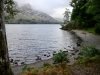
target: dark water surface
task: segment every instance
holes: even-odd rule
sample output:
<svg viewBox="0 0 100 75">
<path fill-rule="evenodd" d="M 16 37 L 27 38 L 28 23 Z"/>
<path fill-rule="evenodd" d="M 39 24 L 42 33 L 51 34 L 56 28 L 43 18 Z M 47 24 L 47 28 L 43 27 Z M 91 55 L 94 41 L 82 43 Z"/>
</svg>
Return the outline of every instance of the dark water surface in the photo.
<svg viewBox="0 0 100 75">
<path fill-rule="evenodd" d="M 42 60 L 45 60 L 51 58 L 53 53 L 56 51 L 57 53 L 60 50 L 69 51 L 73 49 L 73 47 L 76 47 L 76 43 L 78 39 L 77 38 L 76 36 L 71 34 L 70 32 L 59 29 L 61 26 L 58 24 L 6 24 L 6 30 L 7 38 L 9 53 L 9 57 L 10 59 L 14 59 L 14 61 L 18 61 L 19 66 L 21 62 L 26 62 L 24 63 L 29 64 L 37 61 L 37 56 L 41 57 Z M 67 46 L 71 46 L 71 48 L 69 47 Z"/>
</svg>

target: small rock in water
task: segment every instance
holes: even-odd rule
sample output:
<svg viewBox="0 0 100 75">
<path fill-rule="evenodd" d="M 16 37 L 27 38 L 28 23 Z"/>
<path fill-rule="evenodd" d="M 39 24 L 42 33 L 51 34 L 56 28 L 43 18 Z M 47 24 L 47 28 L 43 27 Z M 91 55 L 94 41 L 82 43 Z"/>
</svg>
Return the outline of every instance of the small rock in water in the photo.
<svg viewBox="0 0 100 75">
<path fill-rule="evenodd" d="M 75 55 L 75 53 L 70 53 L 73 55 Z"/>
<path fill-rule="evenodd" d="M 56 51 L 53 51 L 53 54 L 56 54 Z"/>
<path fill-rule="evenodd" d="M 49 57 L 50 57 L 50 55 L 46 56 Z"/>
<path fill-rule="evenodd" d="M 11 59 L 10 62 L 13 63 L 13 59 Z"/>
<path fill-rule="evenodd" d="M 65 47 L 64 49 L 66 49 Z"/>
<path fill-rule="evenodd" d="M 71 48 L 71 46 L 67 46 L 70 48 Z"/>
<path fill-rule="evenodd" d="M 14 65 L 18 65 L 18 62 L 16 61 L 13 62 Z"/>
<path fill-rule="evenodd" d="M 27 64 L 25 62 L 21 62 L 21 65 Z"/>
<path fill-rule="evenodd" d="M 78 55 L 82 55 L 81 51 Z"/>
<path fill-rule="evenodd" d="M 77 42 L 77 44 L 76 42 L 77 46 L 80 46 L 80 43 Z"/>
<path fill-rule="evenodd" d="M 80 50 L 76 50 L 75 53 L 76 53 Z"/>
<path fill-rule="evenodd" d="M 50 52 L 46 52 L 49 54 L 50 54 Z"/>
<path fill-rule="evenodd" d="M 68 51 L 63 51 L 64 53 L 68 53 Z"/>
<path fill-rule="evenodd" d="M 56 53 L 56 51 L 52 52 L 55 53 Z"/>
<path fill-rule="evenodd" d="M 43 55 L 46 56 L 46 54 Z"/>
<path fill-rule="evenodd" d="M 41 60 L 41 59 L 38 55 L 36 59 L 37 60 Z"/>
<path fill-rule="evenodd" d="M 77 50 L 75 49 L 77 48 L 73 47 L 74 50 Z"/>
</svg>

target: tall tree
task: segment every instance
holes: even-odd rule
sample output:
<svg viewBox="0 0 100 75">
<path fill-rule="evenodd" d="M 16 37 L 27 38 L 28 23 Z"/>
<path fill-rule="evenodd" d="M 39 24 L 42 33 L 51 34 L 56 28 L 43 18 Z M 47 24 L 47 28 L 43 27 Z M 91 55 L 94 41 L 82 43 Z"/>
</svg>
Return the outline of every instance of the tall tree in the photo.
<svg viewBox="0 0 100 75">
<path fill-rule="evenodd" d="M 13 10 L 12 11 L 13 7 L 12 5 L 15 3 L 11 0 L 0 0 L 0 75 L 13 75 L 10 65 L 9 60 L 8 50 L 7 41 L 6 34 L 5 25 L 5 21 L 4 10 L 4 8 L 6 12 L 10 14 L 10 17 L 12 15 L 13 16 L 15 14 Z"/>
<path fill-rule="evenodd" d="M 66 11 L 64 13 L 64 17 L 63 21 L 64 19 L 64 24 L 68 24 L 70 20 L 70 16 L 71 12 L 70 13 L 69 9 L 66 8 Z"/>
<path fill-rule="evenodd" d="M 88 1 L 89 0 L 71 0 L 73 1 L 69 4 L 73 7 L 73 11 L 71 16 L 71 20 L 76 20 L 78 22 L 78 26 L 81 26 L 83 28 L 90 28 L 94 26 L 95 22 L 93 18 L 94 15 L 89 13 L 87 13 L 88 3 L 87 5 Z"/>
<path fill-rule="evenodd" d="M 87 13 L 94 15 L 93 18 L 93 19 L 95 22 L 94 26 L 95 28 L 95 32 L 98 34 L 100 34 L 100 1 L 98 0 L 89 0 L 87 4 L 88 8 L 87 9 Z"/>
</svg>

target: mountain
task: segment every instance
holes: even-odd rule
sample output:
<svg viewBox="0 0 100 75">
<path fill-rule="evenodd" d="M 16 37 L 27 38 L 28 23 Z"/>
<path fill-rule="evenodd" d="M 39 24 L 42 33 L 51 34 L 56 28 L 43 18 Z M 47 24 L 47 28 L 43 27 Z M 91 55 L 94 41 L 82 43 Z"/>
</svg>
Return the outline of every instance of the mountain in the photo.
<svg viewBox="0 0 100 75">
<path fill-rule="evenodd" d="M 31 5 L 27 4 L 25 4 L 21 6 L 17 6 L 18 11 L 19 11 L 17 15 L 16 15 L 14 19 L 9 20 L 8 23 L 29 23 L 33 24 L 36 23 L 34 24 L 39 23 L 58 23 L 60 22 L 56 20 L 50 16 L 45 13 L 38 11 L 32 8 Z"/>
</svg>

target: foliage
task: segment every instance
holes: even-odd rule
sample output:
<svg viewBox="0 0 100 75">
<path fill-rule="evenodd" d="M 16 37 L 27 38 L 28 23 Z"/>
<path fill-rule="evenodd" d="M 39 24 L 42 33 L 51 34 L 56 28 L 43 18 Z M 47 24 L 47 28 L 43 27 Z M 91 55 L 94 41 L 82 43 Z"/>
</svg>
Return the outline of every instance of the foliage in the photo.
<svg viewBox="0 0 100 75">
<path fill-rule="evenodd" d="M 72 30 L 73 28 L 71 23 L 69 22 L 68 24 L 62 25 L 60 26 L 62 26 L 61 29 L 66 30 Z"/>
<path fill-rule="evenodd" d="M 71 25 L 70 20 L 71 11 L 70 13 L 69 9 L 66 8 L 66 12 L 65 10 L 64 15 L 63 21 L 64 21 L 62 25 L 60 26 L 62 26 L 61 29 L 66 30 L 71 30 L 69 29 L 71 28 L 70 23 Z M 69 27 L 69 26 L 70 26 L 70 27 Z"/>
<path fill-rule="evenodd" d="M 98 49 L 97 50 L 95 46 L 84 46 L 81 51 L 81 53 L 82 53 L 84 57 L 94 57 L 95 55 L 99 55 L 100 53 L 100 51 Z"/>
<path fill-rule="evenodd" d="M 68 24 L 70 19 L 70 16 L 71 12 L 69 11 L 70 10 L 66 8 L 66 11 L 64 13 L 64 17 L 63 21 L 64 19 L 64 24 Z"/>
<path fill-rule="evenodd" d="M 9 20 L 9 19 L 14 17 L 18 12 L 17 8 L 16 10 L 16 5 L 14 1 L 12 0 L 2 0 L 4 1 L 4 5 L 5 17 L 5 21 Z"/>
<path fill-rule="evenodd" d="M 28 67 L 26 64 L 22 69 L 23 73 L 25 71 L 29 71 L 34 68 L 32 67 Z"/>
<path fill-rule="evenodd" d="M 78 26 L 84 29 L 85 28 L 86 29 L 95 27 L 95 31 L 98 35 L 99 33 L 100 35 L 99 28 L 96 27 L 99 27 L 100 23 L 100 9 L 99 11 L 100 5 L 100 1 L 98 0 L 72 0 L 70 4 L 73 8 L 72 15 L 71 16 L 71 20 L 73 20 L 77 22 L 78 23 L 73 24 L 78 27 Z"/>
<path fill-rule="evenodd" d="M 81 51 L 82 56 L 80 58 L 78 61 L 78 63 L 83 64 L 91 63 L 96 61 L 100 61 L 100 50 L 96 49 L 96 47 L 94 46 L 84 46 Z"/>
<path fill-rule="evenodd" d="M 100 23 L 99 23 L 95 25 L 95 32 L 100 35 Z"/>
<path fill-rule="evenodd" d="M 78 21 L 73 20 L 71 21 L 67 24 L 65 25 L 60 25 L 62 26 L 61 29 L 66 30 L 79 29 L 83 28 L 80 26 L 79 27 Z"/>
<path fill-rule="evenodd" d="M 51 66 L 47 67 L 49 68 L 45 67 L 41 70 L 33 68 L 31 70 L 27 71 L 25 71 L 21 74 L 19 75 L 71 75 L 71 71 L 68 65 L 66 64 L 65 63 L 63 68 L 62 69 L 62 64 L 57 64 L 53 66 Z"/>
<path fill-rule="evenodd" d="M 86 13 L 86 8 L 87 10 L 86 3 L 87 5 L 87 0 L 82 0 L 84 1 L 79 0 L 75 0 L 78 2 L 74 3 L 73 2 L 71 3 L 76 5 L 72 8 L 74 8 L 72 13 L 71 18 L 72 20 L 76 20 L 78 23 L 78 25 L 84 28 L 87 28 L 92 27 L 93 23 L 90 22 L 94 19 L 93 18 L 92 16 L 94 15 Z"/>
<path fill-rule="evenodd" d="M 51 66 L 49 63 L 45 63 L 44 62 L 43 67 L 47 67 Z"/>
<path fill-rule="evenodd" d="M 86 29 L 82 29 L 90 33 L 95 34 L 95 28 L 90 28 Z"/>
<path fill-rule="evenodd" d="M 60 63 L 61 63 L 65 61 L 66 62 L 68 62 L 67 53 L 66 53 L 61 50 L 59 51 L 61 52 L 59 52 L 53 56 L 54 63 L 57 63 L 55 64 Z"/>
</svg>

